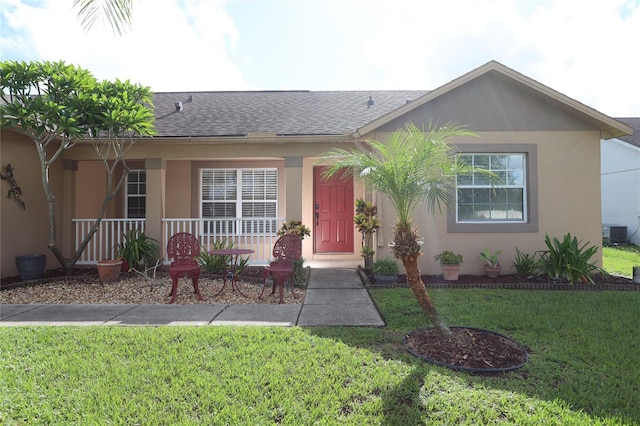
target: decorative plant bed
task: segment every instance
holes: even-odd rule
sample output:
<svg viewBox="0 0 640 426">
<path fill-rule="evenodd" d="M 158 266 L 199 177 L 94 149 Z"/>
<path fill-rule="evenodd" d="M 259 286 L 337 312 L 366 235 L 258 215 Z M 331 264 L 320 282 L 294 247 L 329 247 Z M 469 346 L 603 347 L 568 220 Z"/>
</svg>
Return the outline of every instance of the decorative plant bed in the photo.
<svg viewBox="0 0 640 426">
<path fill-rule="evenodd" d="M 458 371 L 463 371 L 477 373 L 499 373 L 518 369 L 524 366 L 528 360 L 528 355 L 524 346 L 510 337 L 492 331 L 471 327 L 450 327 L 452 336 L 441 336 L 435 328 L 428 328 L 417 330 L 407 335 L 403 340 L 403 345 L 408 352 L 421 359 L 432 364 L 446 367 Z"/>
</svg>

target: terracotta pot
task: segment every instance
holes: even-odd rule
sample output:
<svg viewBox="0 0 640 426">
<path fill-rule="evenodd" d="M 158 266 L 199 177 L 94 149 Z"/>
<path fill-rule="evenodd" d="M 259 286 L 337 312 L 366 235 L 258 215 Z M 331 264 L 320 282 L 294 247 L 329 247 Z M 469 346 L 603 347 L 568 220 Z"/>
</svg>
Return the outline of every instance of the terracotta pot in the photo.
<svg viewBox="0 0 640 426">
<path fill-rule="evenodd" d="M 501 272 L 501 266 L 499 265 L 495 267 L 485 265 L 485 272 L 487 276 L 491 278 L 495 278 L 499 276 Z"/>
<path fill-rule="evenodd" d="M 444 280 L 453 281 L 458 281 L 460 267 L 459 265 L 441 264 L 441 267 Z"/>
<path fill-rule="evenodd" d="M 111 282 L 115 281 L 119 278 L 123 261 L 120 259 L 116 260 L 103 260 L 96 263 L 97 268 L 99 277 L 102 282 Z"/>
</svg>

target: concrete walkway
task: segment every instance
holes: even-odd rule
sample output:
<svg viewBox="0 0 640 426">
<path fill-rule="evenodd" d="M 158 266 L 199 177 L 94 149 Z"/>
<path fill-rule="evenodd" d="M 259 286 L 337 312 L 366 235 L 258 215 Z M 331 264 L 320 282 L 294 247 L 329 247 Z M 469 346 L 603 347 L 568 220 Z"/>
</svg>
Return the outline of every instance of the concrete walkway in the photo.
<svg viewBox="0 0 640 426">
<path fill-rule="evenodd" d="M 217 304 L 176 305 L 160 304 L 143 305 L 133 304 L 128 305 L 120 304 L 67 305 L 59 304 L 28 304 L 22 305 L 0 304 L 0 326 L 68 325 L 235 325 L 276 326 L 367 326 L 380 327 L 386 325 L 362 283 L 356 269 L 347 268 L 335 269 L 312 269 L 304 303 L 300 305 L 231 305 Z"/>
</svg>

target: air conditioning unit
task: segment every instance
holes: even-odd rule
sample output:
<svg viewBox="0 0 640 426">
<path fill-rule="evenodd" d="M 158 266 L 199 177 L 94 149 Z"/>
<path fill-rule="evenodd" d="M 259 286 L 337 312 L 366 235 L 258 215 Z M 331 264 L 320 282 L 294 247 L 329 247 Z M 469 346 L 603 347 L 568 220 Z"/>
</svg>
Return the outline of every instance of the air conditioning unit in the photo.
<svg viewBox="0 0 640 426">
<path fill-rule="evenodd" d="M 626 244 L 627 240 L 627 227 L 618 225 L 604 224 L 602 228 L 603 230 L 603 244 L 605 245 Z"/>
</svg>

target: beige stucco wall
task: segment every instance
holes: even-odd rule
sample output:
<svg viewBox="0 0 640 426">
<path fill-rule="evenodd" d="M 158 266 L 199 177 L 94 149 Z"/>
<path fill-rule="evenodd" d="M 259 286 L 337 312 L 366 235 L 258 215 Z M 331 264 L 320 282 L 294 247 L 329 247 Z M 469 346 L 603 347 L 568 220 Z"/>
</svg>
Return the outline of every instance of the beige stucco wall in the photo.
<svg viewBox="0 0 640 426">
<path fill-rule="evenodd" d="M 17 275 L 15 264 L 15 257 L 19 255 L 40 254 L 47 254 L 47 268 L 56 268 L 60 266 L 55 258 L 48 248 L 49 230 L 48 205 L 42 187 L 40 167 L 37 153 L 34 142 L 24 136 L 8 131 L 3 130 L 0 136 L 0 164 L 2 175 L 6 172 L 5 167 L 10 163 L 14 169 L 14 177 L 22 192 L 22 198 L 27 208 L 23 210 L 13 198 L 6 198 L 10 187 L 8 180 L 2 180 L 0 187 L 0 277 L 6 277 Z M 62 189 L 62 161 L 58 160 L 51 168 L 49 173 L 51 185 L 58 202 L 56 211 L 59 217 L 63 200 Z M 58 240 L 60 240 L 61 225 L 58 221 Z"/>
<path fill-rule="evenodd" d="M 516 248 L 531 253 L 544 248 L 544 233 L 560 237 L 568 232 L 599 246 L 601 240 L 599 150 L 600 132 L 585 115 L 532 88 L 498 73 L 490 72 L 451 90 L 395 119 L 380 125 L 373 134 L 364 135 L 384 141 L 393 130 L 403 127 L 408 120 L 425 129 L 432 123 L 458 122 L 477 132 L 481 137 L 455 141 L 473 152 L 474 143 L 482 153 L 483 147 L 510 144 L 510 149 L 519 145 L 535 148 L 535 172 L 528 192 L 537 198 L 531 201 L 531 217 L 537 218 L 526 230 L 495 226 L 491 233 L 453 229 L 445 211 L 433 215 L 423 210 L 416 212 L 415 224 L 425 238 L 424 253 L 419 263 L 424 273 L 439 273 L 439 268 L 432 256 L 447 248 L 464 254 L 463 273 L 483 273 L 478 255 L 486 247 L 492 250 L 502 249 L 501 262 L 508 272 Z M 127 158 L 140 161 L 151 158 L 166 167 L 166 173 L 155 174 L 164 178 L 165 191 L 158 195 L 166 217 L 199 217 L 199 170 L 203 167 L 277 167 L 279 172 L 279 215 L 290 219 L 299 218 L 314 231 L 313 191 L 313 169 L 319 154 L 336 147 L 351 148 L 355 146 L 350 136 L 310 137 L 303 138 L 268 135 L 255 135 L 250 137 L 238 137 L 202 139 L 180 138 L 147 140 L 140 142 L 129 151 Z M 379 195 L 375 195 L 383 227 L 378 233 L 378 255 L 388 254 L 394 220 L 393 208 Z M 303 241 L 303 256 L 308 259 L 339 258 L 360 259 L 360 237 L 354 227 L 354 252 L 346 255 L 317 255 L 313 253 L 313 237 Z M 67 160 L 95 159 L 95 154 L 90 146 L 78 146 L 64 154 Z M 369 197 L 360 184 L 355 183 L 354 198 Z M 91 175 L 84 170 L 75 177 L 80 180 Z M 84 192 L 91 188 L 78 186 L 78 191 Z"/>
<path fill-rule="evenodd" d="M 545 233 L 560 238 L 569 232 L 579 239 L 597 246 L 601 246 L 601 226 L 599 169 L 600 165 L 599 142 L 599 131 L 569 131 L 564 132 L 481 132 L 479 138 L 471 141 L 477 144 L 505 143 L 516 144 L 536 144 L 538 160 L 537 180 L 538 190 L 538 230 L 531 232 L 512 232 L 480 233 L 448 232 L 446 212 L 429 214 L 425 208 L 419 208 L 416 212 L 414 224 L 424 239 L 423 252 L 419 265 L 423 274 L 440 274 L 440 268 L 432 256 L 444 250 L 452 250 L 465 256 L 460 273 L 481 275 L 483 271 L 479 253 L 486 247 L 493 251 L 504 250 L 500 257 L 504 273 L 514 272 L 511 265 L 517 247 L 521 252 L 532 253 L 545 248 L 544 241 Z M 392 227 L 395 220 L 395 214 L 389 202 L 379 195 L 380 203 L 379 211 L 383 226 L 379 233 L 379 254 L 391 253 L 387 246 L 392 239 Z M 456 140 L 457 144 L 469 143 L 471 140 Z M 601 251 L 596 260 L 601 264 Z M 378 134 L 379 139 L 388 135 Z"/>
</svg>

